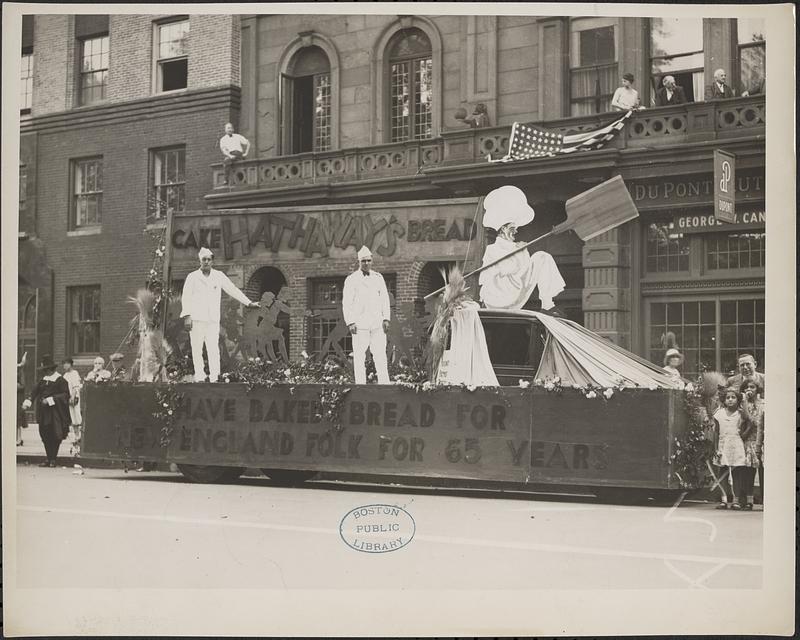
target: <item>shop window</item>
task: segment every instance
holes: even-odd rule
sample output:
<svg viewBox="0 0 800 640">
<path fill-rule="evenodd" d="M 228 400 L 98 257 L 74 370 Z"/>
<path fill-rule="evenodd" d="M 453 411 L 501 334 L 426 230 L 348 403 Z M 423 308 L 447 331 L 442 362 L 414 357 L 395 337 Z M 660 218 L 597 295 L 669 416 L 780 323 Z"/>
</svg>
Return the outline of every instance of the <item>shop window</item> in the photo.
<svg viewBox="0 0 800 640">
<path fill-rule="evenodd" d="M 664 355 L 669 345 L 669 333 L 674 334 L 677 345 L 685 358 L 682 372 L 685 378 L 694 379 L 701 372 L 715 369 L 717 361 L 717 347 L 716 302 L 707 300 L 686 302 L 650 302 L 650 323 L 649 352 L 651 361 L 659 365 L 663 364 Z"/>
<path fill-rule="evenodd" d="M 320 152 L 331 149 L 332 131 L 332 92 L 330 62 L 326 54 L 321 47 L 313 45 L 301 49 L 292 60 L 287 73 L 282 75 L 283 108 L 288 119 L 286 131 L 291 137 L 286 140 L 286 148 L 289 153 Z"/>
<path fill-rule="evenodd" d="M 106 94 L 108 79 L 109 55 L 109 35 L 98 36 L 81 41 L 80 93 L 80 104 L 87 105 L 102 101 L 106 98 Z"/>
<path fill-rule="evenodd" d="M 148 209 L 148 224 L 165 219 L 168 212 L 179 212 L 185 210 L 185 146 L 153 151 L 151 158 L 152 175 L 151 180 L 152 201 Z"/>
<path fill-rule="evenodd" d="M 658 222 L 649 224 L 646 228 L 646 272 L 654 273 L 685 272 L 689 270 L 690 241 L 683 233 L 678 232 L 672 222 Z"/>
<path fill-rule="evenodd" d="M 763 18 L 737 19 L 738 47 L 738 59 L 740 75 L 741 90 L 746 91 L 751 95 L 763 94 L 765 90 L 766 53 L 765 22 Z"/>
<path fill-rule="evenodd" d="M 765 327 L 765 303 L 763 299 L 753 300 L 724 300 L 720 302 L 720 323 L 721 329 L 720 352 L 720 370 L 726 374 L 733 374 L 737 367 L 738 356 L 743 353 L 748 353 L 753 355 L 758 363 L 764 363 Z"/>
<path fill-rule="evenodd" d="M 662 79 L 666 74 L 674 77 L 677 85 L 682 86 L 688 102 L 702 101 L 704 97 L 704 77 L 703 28 L 702 18 L 651 18 L 650 23 L 651 98 L 654 105 L 656 90 L 662 86 Z"/>
<path fill-rule="evenodd" d="M 673 334 L 678 348 L 686 356 L 682 372 L 685 378 L 693 379 L 705 371 L 719 371 L 727 375 L 735 372 L 738 356 L 742 353 L 752 353 L 758 362 L 764 362 L 765 309 L 763 298 L 738 299 L 734 300 L 721 296 L 716 298 L 687 301 L 649 302 L 649 340 L 648 351 L 650 360 L 661 366 L 666 349 L 671 345 L 669 334 Z"/>
<path fill-rule="evenodd" d="M 184 89 L 188 86 L 188 55 L 189 19 L 184 20 L 155 24 L 156 36 L 156 92 L 163 92 Z"/>
<path fill-rule="evenodd" d="M 103 158 L 90 158 L 73 161 L 72 166 L 73 185 L 71 227 L 75 229 L 100 225 L 102 216 L 103 175 Z"/>
<path fill-rule="evenodd" d="M 433 134 L 432 124 L 433 108 L 433 70 L 431 42 L 421 29 L 410 28 L 399 31 L 389 43 L 389 103 L 390 139 L 393 142 L 431 138 Z"/>
<path fill-rule="evenodd" d="M 83 287 L 72 287 L 68 289 L 68 298 L 70 325 L 69 330 L 69 342 L 67 352 L 75 355 L 100 354 L 100 330 L 101 326 L 100 307 L 100 286 L 85 286 Z"/>
<path fill-rule="evenodd" d="M 717 233 L 705 235 L 706 247 L 706 263 L 709 270 L 764 268 L 765 264 L 765 232 L 743 232 L 741 233 Z"/>
<path fill-rule="evenodd" d="M 32 51 L 27 52 L 23 51 L 21 59 L 20 78 L 20 111 L 24 114 L 30 113 L 32 105 L 33 75 L 33 66 L 34 60 Z"/>
<path fill-rule="evenodd" d="M 352 352 L 352 338 L 344 322 L 342 314 L 342 298 L 345 278 L 341 277 L 334 278 L 320 278 L 311 280 L 311 285 L 307 339 L 307 352 L 322 358 L 329 355 L 338 354 L 348 354 Z M 387 289 L 393 300 L 396 296 L 396 274 L 382 274 L 386 283 Z"/>
<path fill-rule="evenodd" d="M 570 21 L 570 88 L 571 116 L 578 116 L 611 111 L 611 100 L 619 81 L 617 57 L 617 40 L 618 34 L 616 18 L 578 18 Z"/>
</svg>

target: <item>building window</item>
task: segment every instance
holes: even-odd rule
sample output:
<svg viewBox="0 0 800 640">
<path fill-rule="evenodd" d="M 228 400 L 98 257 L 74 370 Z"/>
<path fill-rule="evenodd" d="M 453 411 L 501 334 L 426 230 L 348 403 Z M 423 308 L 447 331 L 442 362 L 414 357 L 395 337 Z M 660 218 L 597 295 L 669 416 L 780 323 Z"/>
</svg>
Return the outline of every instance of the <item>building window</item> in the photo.
<svg viewBox="0 0 800 640">
<path fill-rule="evenodd" d="M 21 58 L 20 81 L 20 109 L 22 113 L 30 113 L 32 105 L 33 75 L 33 52 L 23 52 Z"/>
<path fill-rule="evenodd" d="M 332 131 L 332 89 L 330 63 L 327 55 L 321 47 L 313 45 L 301 49 L 292 59 L 286 74 L 282 74 L 282 89 L 283 97 L 285 148 L 288 153 L 321 152 L 331 149 Z"/>
<path fill-rule="evenodd" d="M 571 116 L 577 116 L 611 111 L 611 102 L 615 89 L 619 85 L 617 55 L 617 18 L 577 18 L 570 21 L 570 86 Z"/>
<path fill-rule="evenodd" d="M 87 105 L 105 100 L 108 78 L 109 56 L 109 35 L 98 36 L 81 41 L 80 97 L 80 104 Z"/>
<path fill-rule="evenodd" d="M 711 301 L 672 302 L 654 302 L 650 304 L 650 360 L 658 364 L 663 364 L 664 354 L 669 346 L 667 337 L 668 333 L 674 334 L 676 342 L 685 359 L 682 372 L 685 378 L 694 379 L 703 371 L 716 369 L 717 319 L 716 302 Z"/>
<path fill-rule="evenodd" d="M 70 307 L 69 313 L 70 323 L 68 353 L 75 355 L 100 354 L 100 286 L 87 286 L 85 287 L 72 287 L 68 289 L 68 303 Z"/>
<path fill-rule="evenodd" d="M 765 22 L 763 18 L 737 19 L 738 51 L 741 89 L 752 95 L 763 94 L 765 87 L 766 53 Z"/>
<path fill-rule="evenodd" d="M 73 177 L 72 212 L 72 228 L 77 228 L 100 225 L 101 221 L 103 186 L 102 182 L 103 164 L 102 158 L 91 158 L 73 161 L 72 173 Z"/>
<path fill-rule="evenodd" d="M 157 92 L 163 92 L 184 89 L 188 86 L 188 53 L 189 19 L 179 21 L 157 24 L 156 28 L 157 38 L 156 42 L 157 56 L 156 82 Z"/>
<path fill-rule="evenodd" d="M 651 34 L 650 41 L 651 69 L 651 103 L 654 104 L 656 90 L 661 87 L 663 76 L 670 75 L 674 77 L 677 85 L 682 86 L 688 102 L 702 101 L 704 97 L 704 82 L 703 25 L 702 18 L 651 18 L 650 23 Z"/>
<path fill-rule="evenodd" d="M 706 262 L 708 270 L 760 268 L 765 268 L 765 232 L 743 232 L 741 233 L 715 233 L 706 235 Z"/>
<path fill-rule="evenodd" d="M 152 199 L 148 207 L 148 223 L 154 222 L 165 219 L 168 211 L 177 212 L 185 210 L 185 147 L 180 147 L 153 151 L 151 159 L 152 173 L 151 186 Z"/>
<path fill-rule="evenodd" d="M 340 277 L 334 278 L 320 278 L 311 280 L 311 301 L 309 307 L 310 312 L 307 336 L 307 351 L 321 358 L 331 355 L 338 355 L 343 357 L 352 352 L 352 338 L 344 322 L 342 311 L 342 297 L 345 277 Z M 392 300 L 396 299 L 396 274 L 382 274 Z"/>
<path fill-rule="evenodd" d="M 765 321 L 764 299 L 731 300 L 721 297 L 701 300 L 666 302 L 650 302 L 649 307 L 649 357 L 652 362 L 661 365 L 669 342 L 667 337 L 668 333 L 674 334 L 676 344 L 685 357 L 682 373 L 687 379 L 693 379 L 705 371 L 719 371 L 726 375 L 735 372 L 738 355 L 745 353 L 752 353 L 758 362 L 763 362 Z"/>
<path fill-rule="evenodd" d="M 429 138 L 433 136 L 432 123 L 433 101 L 432 49 L 430 41 L 424 32 L 415 28 L 400 30 L 389 43 L 389 68 L 390 80 L 389 113 L 391 137 L 392 142 Z"/>
<path fill-rule="evenodd" d="M 747 353 L 752 354 L 759 363 L 764 363 L 765 327 L 765 302 L 762 298 L 752 300 L 728 300 L 720 301 L 720 321 L 721 329 L 720 352 L 720 371 L 727 374 L 736 371 L 738 354 Z"/>
<path fill-rule="evenodd" d="M 685 272 L 689 270 L 690 241 L 683 233 L 677 232 L 672 222 L 658 222 L 649 224 L 646 228 L 646 272 L 652 273 Z"/>
</svg>

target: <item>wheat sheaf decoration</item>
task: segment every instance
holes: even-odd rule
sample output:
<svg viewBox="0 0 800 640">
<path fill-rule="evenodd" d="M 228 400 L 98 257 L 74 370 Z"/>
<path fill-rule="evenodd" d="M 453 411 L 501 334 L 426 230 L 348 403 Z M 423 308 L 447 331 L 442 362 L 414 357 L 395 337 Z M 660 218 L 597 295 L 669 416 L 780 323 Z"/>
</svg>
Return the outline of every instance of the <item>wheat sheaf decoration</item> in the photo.
<svg viewBox="0 0 800 640">
<path fill-rule="evenodd" d="M 429 369 L 428 373 L 430 381 L 436 381 L 442 358 L 446 349 L 450 335 L 450 322 L 456 310 L 462 308 L 465 302 L 473 300 L 467 292 L 469 288 L 466 283 L 463 273 L 458 266 L 453 266 L 446 275 L 444 269 L 439 270 L 446 285 L 436 311 L 435 319 L 432 324 L 430 343 L 431 347 L 428 365 Z"/>
</svg>

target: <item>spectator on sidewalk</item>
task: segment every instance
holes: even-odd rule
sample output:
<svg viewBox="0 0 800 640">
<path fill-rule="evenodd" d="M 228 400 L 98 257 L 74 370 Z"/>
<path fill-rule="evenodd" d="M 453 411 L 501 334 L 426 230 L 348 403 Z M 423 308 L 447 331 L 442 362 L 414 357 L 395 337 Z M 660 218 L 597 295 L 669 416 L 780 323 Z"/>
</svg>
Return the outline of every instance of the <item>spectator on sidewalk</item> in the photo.
<svg viewBox="0 0 800 640">
<path fill-rule="evenodd" d="M 55 467 L 59 447 L 62 441 L 67 437 L 70 420 L 68 399 L 70 394 L 68 383 L 56 370 L 57 366 L 50 356 L 46 355 L 42 360 L 39 369 L 42 377 L 37 383 L 28 399 L 24 401 L 23 408 L 28 409 L 35 405 L 35 413 L 41 438 L 45 447 L 47 461 L 39 463 L 39 467 Z"/>
<path fill-rule="evenodd" d="M 124 381 L 127 379 L 127 369 L 121 364 L 124 359 L 124 355 L 118 351 L 109 356 L 111 368 L 109 371 L 110 376 L 110 380 L 115 382 Z"/>
<path fill-rule="evenodd" d="M 112 374 L 105 368 L 105 362 L 103 358 L 97 355 L 93 362 L 93 369 L 86 374 L 85 381 L 88 382 L 101 383 L 110 380 Z"/>
<path fill-rule="evenodd" d="M 673 379 L 680 380 L 682 379 L 682 375 L 679 369 L 683 364 L 684 360 L 684 357 L 677 348 L 669 348 L 665 354 L 663 370 L 668 373 Z"/>
<path fill-rule="evenodd" d="M 230 123 L 225 124 L 225 135 L 222 136 L 219 143 L 220 149 L 223 153 L 224 185 L 229 185 L 232 166 L 237 160 L 241 160 L 247 157 L 250 147 L 250 142 L 243 136 L 234 132 L 234 126 Z"/>
<path fill-rule="evenodd" d="M 72 358 L 65 358 L 62 362 L 63 376 L 68 384 L 70 393 L 69 404 L 69 409 L 71 426 L 73 430 L 76 442 L 80 440 L 81 434 L 82 417 L 80 405 L 80 393 L 82 386 L 82 382 L 79 373 L 73 368 L 74 364 Z"/>
<path fill-rule="evenodd" d="M 17 400 L 16 404 L 17 410 L 16 441 L 16 446 L 22 446 L 24 443 L 22 434 L 22 430 L 27 428 L 27 423 L 26 412 L 22 405 L 25 399 L 24 368 L 27 360 L 27 352 L 25 352 L 22 357 L 21 361 L 17 365 Z"/>
<path fill-rule="evenodd" d="M 738 359 L 738 365 L 739 373 L 732 376 L 727 379 L 727 386 L 740 389 L 745 381 L 754 381 L 760 389 L 762 397 L 765 396 L 765 378 L 764 374 L 756 371 L 757 363 L 753 355 L 745 353 L 740 355 Z"/>
<path fill-rule="evenodd" d="M 638 92 L 633 88 L 634 78 L 633 74 L 629 73 L 625 73 L 622 77 L 622 86 L 616 89 L 612 99 L 611 105 L 613 109 L 625 111 L 641 109 L 640 101 Z"/>
<path fill-rule="evenodd" d="M 754 502 L 754 484 L 756 473 L 758 473 L 763 503 L 763 490 L 764 484 L 763 463 L 764 411 L 764 402 L 761 397 L 759 388 L 755 381 L 749 380 L 744 382 L 740 390 L 743 397 L 743 411 L 755 428 L 748 432 L 748 436 L 744 441 L 746 460 L 746 483 L 744 489 L 747 496 L 746 509 L 752 510 Z"/>
<path fill-rule="evenodd" d="M 677 85 L 673 76 L 668 75 L 663 78 L 663 87 L 659 88 L 656 93 L 656 106 L 664 106 L 682 104 L 687 102 L 683 88 Z"/>
</svg>

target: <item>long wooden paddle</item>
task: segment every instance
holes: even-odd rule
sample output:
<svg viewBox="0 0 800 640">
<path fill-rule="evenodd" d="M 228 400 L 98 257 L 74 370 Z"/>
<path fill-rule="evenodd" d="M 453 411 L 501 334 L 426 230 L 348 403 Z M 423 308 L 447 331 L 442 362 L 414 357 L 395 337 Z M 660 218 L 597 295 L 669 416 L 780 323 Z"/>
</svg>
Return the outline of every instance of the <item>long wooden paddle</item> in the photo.
<svg viewBox="0 0 800 640">
<path fill-rule="evenodd" d="M 522 251 L 549 236 L 573 230 L 581 240 L 586 241 L 638 217 L 638 212 L 621 177 L 616 176 L 566 201 L 567 219 L 554 227 L 548 232 L 517 248 L 505 255 L 464 275 L 465 279 L 477 274 Z M 423 297 L 426 300 L 443 292 L 446 285 Z"/>
</svg>

